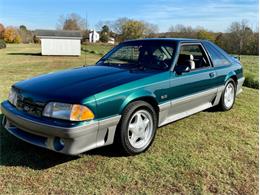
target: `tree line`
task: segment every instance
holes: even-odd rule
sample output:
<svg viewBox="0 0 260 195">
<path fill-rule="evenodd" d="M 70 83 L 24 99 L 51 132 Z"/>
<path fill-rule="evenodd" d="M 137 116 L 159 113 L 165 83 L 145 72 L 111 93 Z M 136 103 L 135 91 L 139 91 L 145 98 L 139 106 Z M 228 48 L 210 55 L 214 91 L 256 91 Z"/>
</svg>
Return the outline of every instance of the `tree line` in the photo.
<svg viewBox="0 0 260 195">
<path fill-rule="evenodd" d="M 229 53 L 236 54 L 255 55 L 259 55 L 259 31 L 257 30 L 255 31 L 251 28 L 246 20 L 242 20 L 241 22 L 234 22 L 230 24 L 226 32 L 217 32 L 219 33 L 209 31 L 201 27 L 194 28 L 190 27 L 186 27 L 182 25 L 178 25 L 170 27 L 169 32 L 165 33 L 161 33 L 158 37 L 175 37 L 194 38 L 210 40 L 225 50 Z"/>
<path fill-rule="evenodd" d="M 231 23 L 226 32 L 218 32 L 218 33 L 210 31 L 202 27 L 198 27 L 194 28 L 190 26 L 186 26 L 179 24 L 171 26 L 168 30 L 168 32 L 160 33 L 157 25 L 143 21 L 126 18 L 120 18 L 114 21 L 101 21 L 96 25 L 96 29 L 100 32 L 100 41 L 106 43 L 109 39 L 111 37 L 115 38 L 116 42 L 120 42 L 126 40 L 144 38 L 162 38 L 175 37 L 205 39 L 212 41 L 228 52 L 234 54 L 241 54 L 258 55 L 259 47 L 259 31 L 251 28 L 246 20 Z M 0 24 L 0 39 L 2 39 L 8 43 L 38 43 L 39 41 L 36 37 L 34 31 L 28 30 L 23 24 L 19 28 L 11 27 L 7 27 L 5 28 L 3 24 Z M 57 29 L 62 30 L 80 30 L 83 37 L 83 41 L 87 41 L 89 32 L 87 21 L 77 14 L 72 13 L 66 16 L 61 16 L 57 23 Z"/>
<path fill-rule="evenodd" d="M 169 27 L 168 32 L 162 33 L 158 33 L 159 29 L 158 26 L 153 24 L 142 21 L 134 20 L 126 18 L 121 18 L 115 21 L 104 21 L 99 22 L 96 26 L 100 31 L 102 35 L 105 26 L 106 31 L 111 30 L 110 35 L 114 34 L 114 38 L 119 42 L 129 39 L 148 38 L 169 38 L 173 37 L 180 38 L 186 38 L 205 39 L 213 42 L 218 45 L 229 53 L 235 54 L 258 55 L 259 53 L 259 33 L 258 29 L 255 31 L 251 28 L 246 20 L 242 20 L 241 22 L 234 22 L 230 24 L 226 32 L 213 32 L 206 29 L 202 27 L 198 27 L 194 28 L 190 26 L 186 26 L 179 24 Z"/>
<path fill-rule="evenodd" d="M 9 26 L 5 28 L 5 26 L 4 25 L 0 23 L 0 40 L 4 40 L 7 43 L 38 43 L 39 41 L 34 32 L 35 31 L 28 30 L 26 26 L 24 25 L 22 25 L 17 28 L 18 27 Z"/>
</svg>

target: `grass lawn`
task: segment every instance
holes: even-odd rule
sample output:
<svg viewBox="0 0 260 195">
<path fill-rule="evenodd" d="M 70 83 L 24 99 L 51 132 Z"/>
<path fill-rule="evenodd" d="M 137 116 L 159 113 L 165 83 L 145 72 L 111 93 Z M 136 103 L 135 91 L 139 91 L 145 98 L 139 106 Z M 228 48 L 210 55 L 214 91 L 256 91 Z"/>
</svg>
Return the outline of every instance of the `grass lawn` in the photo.
<svg viewBox="0 0 260 195">
<path fill-rule="evenodd" d="M 244 65 L 245 73 L 246 74 L 252 74 L 254 78 L 258 80 L 259 68 L 259 56 L 252 56 L 246 55 L 242 55 L 240 59 L 242 64 Z"/>
<path fill-rule="evenodd" d="M 88 44 L 86 45 L 82 45 L 82 49 L 83 51 L 87 51 L 87 53 L 92 53 L 102 56 L 108 52 L 109 50 L 113 48 L 113 45 L 103 44 Z"/>
<path fill-rule="evenodd" d="M 106 147 L 87 152 L 78 156 L 67 156 L 31 145 L 17 139 L 0 127 L 0 153 L 0 194 L 28 194 L 32 193 L 43 194 L 51 193 L 56 194 L 121 194 L 127 192 L 131 193 L 166 194 L 177 192 L 185 194 L 191 194 L 213 193 L 222 194 L 226 193 L 233 194 L 258 194 L 258 90 L 248 88 L 244 88 L 244 92 L 237 98 L 234 108 L 228 112 L 221 112 L 205 111 L 163 127 L 158 130 L 154 144 L 147 152 L 137 156 L 125 157 L 119 156 L 113 147 Z M 70 67 L 75 67 L 84 64 L 84 56 L 78 57 L 56 57 L 40 56 L 39 46 L 31 45 L 8 45 L 8 49 L 0 50 L 0 101 L 6 99 L 11 83 L 40 74 Z M 87 51 L 87 64 L 94 63 L 100 56 Z M 247 57 L 248 64 L 253 64 L 257 65 L 256 58 Z M 93 50 L 99 51 L 97 45 Z M 92 50 L 91 46 L 87 46 L 90 51 Z"/>
</svg>

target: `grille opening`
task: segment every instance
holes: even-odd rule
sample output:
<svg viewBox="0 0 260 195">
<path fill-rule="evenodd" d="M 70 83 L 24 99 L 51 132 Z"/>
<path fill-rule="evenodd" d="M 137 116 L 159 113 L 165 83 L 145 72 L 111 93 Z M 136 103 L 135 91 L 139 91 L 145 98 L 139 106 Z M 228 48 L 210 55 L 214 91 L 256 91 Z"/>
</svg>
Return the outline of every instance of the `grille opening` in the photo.
<svg viewBox="0 0 260 195">
<path fill-rule="evenodd" d="M 42 113 L 44 107 L 37 102 L 29 101 L 27 101 L 29 100 L 20 96 L 18 96 L 16 108 L 19 110 L 20 110 L 31 115 L 41 117 Z"/>
</svg>

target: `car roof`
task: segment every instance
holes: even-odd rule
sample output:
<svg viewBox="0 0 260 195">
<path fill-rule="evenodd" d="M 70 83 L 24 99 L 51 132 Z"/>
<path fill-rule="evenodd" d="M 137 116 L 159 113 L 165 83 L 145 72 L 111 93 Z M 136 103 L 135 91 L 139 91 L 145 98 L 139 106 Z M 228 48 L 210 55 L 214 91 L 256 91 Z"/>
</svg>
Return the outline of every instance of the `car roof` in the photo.
<svg viewBox="0 0 260 195">
<path fill-rule="evenodd" d="M 145 39 L 140 39 L 130 40 L 124 41 L 124 43 L 131 42 L 147 41 L 161 41 L 168 42 L 166 41 L 173 42 L 199 42 L 204 41 L 199 39 L 183 38 L 143 38 Z"/>
</svg>

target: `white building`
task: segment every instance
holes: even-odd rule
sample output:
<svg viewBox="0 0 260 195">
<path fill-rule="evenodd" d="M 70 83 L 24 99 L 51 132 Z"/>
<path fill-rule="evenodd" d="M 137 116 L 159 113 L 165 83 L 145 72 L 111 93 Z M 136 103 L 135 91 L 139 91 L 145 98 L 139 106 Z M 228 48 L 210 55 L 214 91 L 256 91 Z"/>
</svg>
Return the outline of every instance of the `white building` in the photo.
<svg viewBox="0 0 260 195">
<path fill-rule="evenodd" d="M 36 34 L 37 36 L 41 41 L 41 51 L 42 55 L 57 55 L 76 56 L 80 56 L 81 52 L 81 41 L 82 37 L 80 31 L 71 31 L 51 30 L 36 30 Z"/>
<path fill-rule="evenodd" d="M 114 46 L 115 42 L 115 38 L 111 37 L 109 37 L 108 42 L 109 44 L 113 44 Z"/>
<path fill-rule="evenodd" d="M 98 34 L 95 30 L 91 30 L 89 34 L 89 42 L 92 43 L 97 43 L 95 42 L 99 41 L 100 37 L 99 32 Z"/>
</svg>

